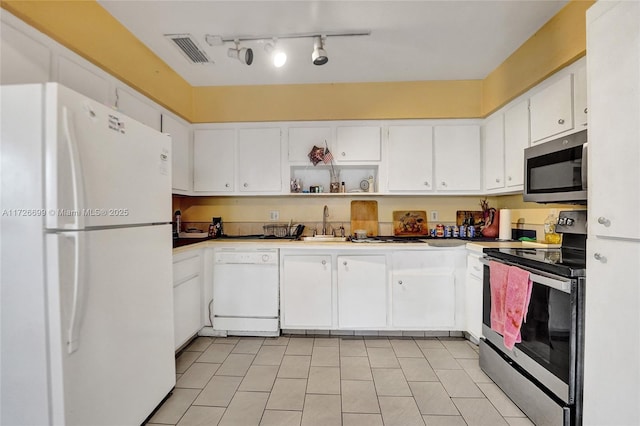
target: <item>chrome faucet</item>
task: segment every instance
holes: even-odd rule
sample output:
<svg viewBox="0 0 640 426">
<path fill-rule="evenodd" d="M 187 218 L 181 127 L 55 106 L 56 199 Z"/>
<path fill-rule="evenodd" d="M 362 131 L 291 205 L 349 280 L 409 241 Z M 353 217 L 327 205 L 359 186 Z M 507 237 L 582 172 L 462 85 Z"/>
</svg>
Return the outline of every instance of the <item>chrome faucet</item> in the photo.
<svg viewBox="0 0 640 426">
<path fill-rule="evenodd" d="M 323 235 L 327 235 L 327 219 L 329 216 L 328 210 L 328 206 L 324 204 L 323 215 L 322 234 Z"/>
</svg>

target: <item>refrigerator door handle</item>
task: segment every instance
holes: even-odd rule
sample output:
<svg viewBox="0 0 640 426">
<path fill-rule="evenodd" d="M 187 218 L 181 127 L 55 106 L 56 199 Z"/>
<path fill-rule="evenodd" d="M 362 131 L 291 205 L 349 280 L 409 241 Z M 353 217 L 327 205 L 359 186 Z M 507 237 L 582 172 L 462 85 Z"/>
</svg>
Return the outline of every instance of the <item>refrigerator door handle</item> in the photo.
<svg viewBox="0 0 640 426">
<path fill-rule="evenodd" d="M 75 214 L 74 215 L 74 223 L 65 225 L 65 229 L 84 229 L 84 190 L 83 173 L 77 143 L 77 139 L 73 130 L 72 113 L 67 107 L 62 107 L 63 123 L 63 130 L 69 155 L 69 163 L 71 174 L 71 181 Z"/>
<path fill-rule="evenodd" d="M 71 313 L 69 323 L 67 330 L 67 351 L 69 355 L 78 349 L 79 343 L 79 333 L 80 325 L 83 315 L 83 311 L 85 296 L 85 284 L 87 281 L 85 265 L 83 259 L 88 258 L 85 232 L 75 232 L 62 234 L 66 237 L 74 240 L 74 265 L 72 302 Z"/>
</svg>

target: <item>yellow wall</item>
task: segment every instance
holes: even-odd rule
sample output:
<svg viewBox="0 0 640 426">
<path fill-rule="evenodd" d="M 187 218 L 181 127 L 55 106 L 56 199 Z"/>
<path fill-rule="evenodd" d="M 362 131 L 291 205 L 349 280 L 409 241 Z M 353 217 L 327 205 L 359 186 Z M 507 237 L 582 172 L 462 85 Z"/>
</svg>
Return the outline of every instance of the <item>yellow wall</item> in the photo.
<svg viewBox="0 0 640 426">
<path fill-rule="evenodd" d="M 0 6 L 53 39 L 106 71 L 151 99 L 185 119 L 190 121 L 192 114 L 192 87 L 95 1 L 64 1 L 58 0 L 24 1 L 2 0 Z"/>
<path fill-rule="evenodd" d="M 417 82 L 258 86 L 192 87 L 140 42 L 95 1 L 61 1 L 57 0 L 31 1 L 2 0 L 0 6 L 175 113 L 192 122 L 228 122 L 285 120 L 440 118 L 482 118 L 519 95 L 555 71 L 585 55 L 585 11 L 594 1 L 573 0 L 568 4 L 483 81 L 421 81 Z"/>
<path fill-rule="evenodd" d="M 586 51 L 586 11 L 595 1 L 580 1 L 570 2 L 523 44 L 514 53 L 483 80 L 483 87 L 482 106 L 483 116 L 487 116 L 511 100 L 530 89 L 555 72 L 585 55 Z"/>
</svg>

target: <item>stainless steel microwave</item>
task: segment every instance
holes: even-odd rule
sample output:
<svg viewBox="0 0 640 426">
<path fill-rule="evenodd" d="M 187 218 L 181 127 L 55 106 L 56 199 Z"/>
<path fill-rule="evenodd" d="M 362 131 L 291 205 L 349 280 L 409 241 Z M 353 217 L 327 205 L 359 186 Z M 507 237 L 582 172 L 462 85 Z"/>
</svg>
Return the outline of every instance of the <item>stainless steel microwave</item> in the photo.
<svg viewBox="0 0 640 426">
<path fill-rule="evenodd" d="M 554 203 L 587 204 L 587 158 L 588 152 L 587 129 L 576 133 L 525 149 L 524 157 L 524 201 L 543 203 Z"/>
</svg>

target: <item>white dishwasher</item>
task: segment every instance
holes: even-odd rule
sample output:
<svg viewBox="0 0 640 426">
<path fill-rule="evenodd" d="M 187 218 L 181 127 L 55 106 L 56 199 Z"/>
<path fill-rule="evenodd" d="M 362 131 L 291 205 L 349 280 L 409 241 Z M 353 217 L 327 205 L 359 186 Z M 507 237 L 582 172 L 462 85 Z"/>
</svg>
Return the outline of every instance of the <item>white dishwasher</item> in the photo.
<svg viewBox="0 0 640 426">
<path fill-rule="evenodd" d="M 248 335 L 271 336 L 279 335 L 279 272 L 278 249 L 271 249 L 215 248 L 214 253 L 213 300 L 213 329 L 217 331 L 225 331 L 229 335 Z"/>
</svg>

